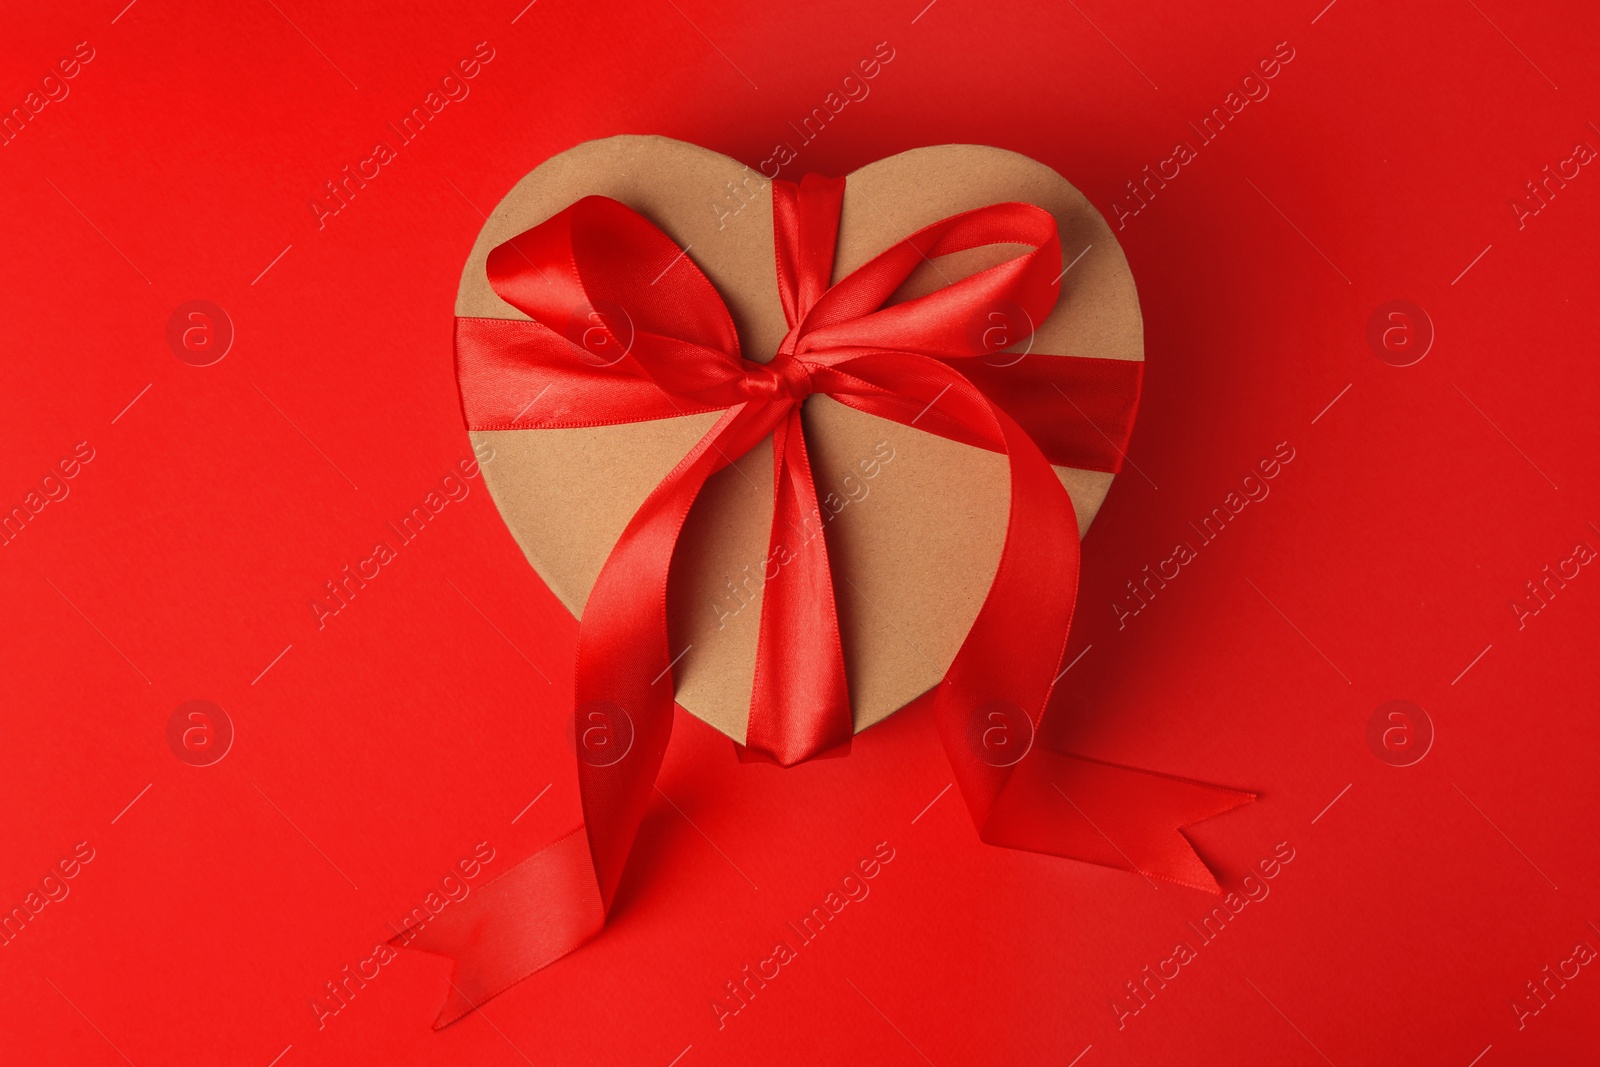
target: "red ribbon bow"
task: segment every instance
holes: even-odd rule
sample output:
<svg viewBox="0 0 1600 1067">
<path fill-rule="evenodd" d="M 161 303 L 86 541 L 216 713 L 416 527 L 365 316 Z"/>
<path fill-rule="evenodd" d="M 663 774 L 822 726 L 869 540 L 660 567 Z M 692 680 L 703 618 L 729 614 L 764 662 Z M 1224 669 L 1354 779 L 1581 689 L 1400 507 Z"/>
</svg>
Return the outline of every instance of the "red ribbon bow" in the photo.
<svg viewBox="0 0 1600 1067">
<path fill-rule="evenodd" d="M 428 924 L 395 940 L 457 958 L 454 991 L 435 1024 L 440 1027 L 582 944 L 603 926 L 668 743 L 675 702 L 665 600 L 670 562 L 684 520 L 706 479 L 771 435 L 776 466 L 772 547 L 820 512 L 799 413 L 805 397 L 821 392 L 850 407 L 1010 457 L 1010 516 L 997 574 L 979 614 L 934 698 L 934 716 L 958 784 L 984 841 L 1136 871 L 1216 892 L 1213 877 L 1177 829 L 1254 799 L 1249 794 L 1058 753 L 1029 745 L 1058 675 L 1078 583 L 1079 541 L 1074 507 L 1050 464 L 1115 472 L 1131 429 L 1144 365 L 1135 361 L 1044 356 L 995 367 L 974 324 L 1001 307 L 1043 323 L 1058 299 L 1061 256 L 1055 220 L 1038 206 L 1012 203 L 979 208 L 925 227 L 830 286 L 845 181 L 808 175 L 800 183 L 772 182 L 779 290 L 789 331 L 770 364 L 743 360 L 729 313 L 712 285 L 666 235 L 620 202 L 592 195 L 491 251 L 486 268 L 494 292 L 534 321 L 458 318 L 455 345 L 464 414 L 472 431 L 597 426 L 722 411 L 720 419 L 641 504 L 601 570 L 581 616 L 575 681 L 578 775 L 586 825 L 528 858 Z M 788 766 L 851 741 L 852 719 L 826 542 L 812 537 L 763 589 L 748 749 Z M 992 243 L 1022 245 L 1030 250 L 923 297 L 883 306 L 920 263 Z M 1072 399 L 1070 417 L 1056 404 L 1055 391 Z"/>
</svg>

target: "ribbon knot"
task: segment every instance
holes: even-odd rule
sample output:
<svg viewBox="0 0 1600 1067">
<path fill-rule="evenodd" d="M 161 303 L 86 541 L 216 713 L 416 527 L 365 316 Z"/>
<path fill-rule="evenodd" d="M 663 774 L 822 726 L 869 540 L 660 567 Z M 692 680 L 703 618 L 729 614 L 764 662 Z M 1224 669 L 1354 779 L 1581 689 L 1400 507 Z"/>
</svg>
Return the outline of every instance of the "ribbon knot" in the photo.
<svg viewBox="0 0 1600 1067">
<path fill-rule="evenodd" d="M 1054 218 L 1037 206 L 1009 202 L 980 208 L 925 226 L 836 283 L 832 278 L 845 181 L 808 175 L 799 183 L 771 183 L 778 289 L 789 331 L 774 361 L 764 366 L 743 360 L 731 317 L 714 287 L 668 236 L 616 200 L 589 196 L 490 252 L 486 273 L 496 293 L 532 321 L 457 318 L 455 345 L 463 412 L 472 431 L 589 427 L 720 411 L 717 421 L 639 506 L 599 572 L 580 621 L 573 703 L 581 732 L 601 708 L 606 744 L 577 751 L 584 826 L 514 866 L 408 944 L 455 955 L 460 963 L 439 1027 L 577 947 L 603 927 L 661 764 L 673 721 L 673 668 L 682 655 L 668 630 L 666 591 L 675 544 L 705 480 L 771 437 L 774 468 L 771 556 L 783 562 L 763 587 L 746 747 L 785 766 L 848 744 L 854 727 L 831 568 L 799 403 L 816 392 L 868 414 L 1008 457 L 1011 508 L 997 571 L 978 616 L 933 696 L 932 714 L 961 793 L 983 841 L 1146 873 L 1217 892 L 1216 880 L 1176 829 L 1248 801 L 1249 794 L 1055 752 L 1033 743 L 1063 658 L 1077 590 L 1079 539 L 1075 510 L 1053 466 L 1118 471 L 1137 405 L 1143 365 L 1136 361 L 1030 354 L 1000 367 L 986 360 L 985 312 L 1003 305 L 1041 324 L 1057 302 L 1063 257 Z M 916 269 L 942 256 L 988 245 L 1020 246 L 1026 251 L 919 298 L 888 303 Z M 598 314 L 623 355 L 599 361 L 569 341 L 571 324 Z"/>
<path fill-rule="evenodd" d="M 804 361 L 780 350 L 779 354 L 768 364 L 754 364 L 741 383 L 741 391 L 752 399 L 786 397 L 795 404 L 801 403 L 814 392 L 811 373 Z"/>
</svg>

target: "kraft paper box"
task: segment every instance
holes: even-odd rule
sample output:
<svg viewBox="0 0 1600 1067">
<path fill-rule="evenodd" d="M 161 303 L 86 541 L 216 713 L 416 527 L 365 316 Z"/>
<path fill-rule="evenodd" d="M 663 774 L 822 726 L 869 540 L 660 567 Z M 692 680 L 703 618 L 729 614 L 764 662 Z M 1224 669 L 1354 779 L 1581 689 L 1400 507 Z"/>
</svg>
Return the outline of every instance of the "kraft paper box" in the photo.
<svg viewBox="0 0 1600 1067">
<path fill-rule="evenodd" d="M 1006 457 L 851 409 L 821 394 L 805 400 L 803 419 L 832 567 L 856 732 L 879 722 L 940 681 L 968 632 L 993 579 L 1004 539 L 1009 493 Z M 459 317 L 527 319 L 491 290 L 484 265 L 490 250 L 590 194 L 612 197 L 643 215 L 684 248 L 730 308 L 745 358 L 768 362 L 787 331 L 775 276 L 770 183 L 760 172 L 718 153 L 665 137 L 621 136 L 582 144 L 539 165 L 507 194 L 482 227 L 463 272 L 455 309 Z M 1012 332 L 994 365 L 1023 357 L 1143 359 L 1142 326 L 1134 280 L 1109 226 L 1083 195 L 1053 170 L 1024 156 L 987 146 L 949 145 L 911 150 L 848 174 L 834 272 L 835 282 L 919 228 L 969 209 L 1002 202 L 1032 203 L 1052 212 L 1059 229 L 1063 256 L 1060 299 L 1049 317 L 1030 331 L 998 316 L 992 328 Z M 488 489 L 531 566 L 578 618 L 598 573 L 637 506 L 716 421 L 715 413 L 595 428 L 477 431 L 471 437 L 496 457 L 483 468 Z M 770 439 L 709 480 L 685 524 L 673 566 L 668 608 L 674 647 L 687 649 L 673 668 L 679 705 L 739 742 L 745 738 L 772 515 L 773 470 Z M 910 277 L 892 302 L 913 298 L 1016 254 L 1018 246 L 989 246 L 928 261 Z M 1111 474 L 1057 467 L 1074 504 L 1081 534 L 1093 519 L 1111 483 Z"/>
</svg>

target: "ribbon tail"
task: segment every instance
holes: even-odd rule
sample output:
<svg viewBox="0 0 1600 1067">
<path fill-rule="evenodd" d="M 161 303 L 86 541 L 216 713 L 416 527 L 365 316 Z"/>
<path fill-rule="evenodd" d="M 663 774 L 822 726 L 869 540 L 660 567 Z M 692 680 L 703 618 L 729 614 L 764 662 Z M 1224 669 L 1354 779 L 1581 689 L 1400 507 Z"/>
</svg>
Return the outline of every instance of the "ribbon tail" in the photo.
<svg viewBox="0 0 1600 1067">
<path fill-rule="evenodd" d="M 1000 846 L 1051 854 L 1131 871 L 1212 892 L 1220 892 L 1216 879 L 1178 829 L 1255 799 L 1247 793 L 1050 751 L 1032 745 L 1062 654 L 1075 603 L 1079 566 L 1077 529 L 1072 504 L 1038 446 L 1004 410 L 990 401 L 990 410 L 1010 461 L 1012 493 L 1006 540 L 991 592 L 935 698 L 935 718 L 955 775 L 983 840 Z M 964 379 L 951 387 L 972 388 Z"/>
<path fill-rule="evenodd" d="M 1221 893 L 1217 880 L 1180 829 L 1256 800 L 1251 793 L 1035 747 L 1014 770 L 979 833 L 984 842 L 1004 847 L 1049 854 L 1155 877 L 1207 892 Z"/>
<path fill-rule="evenodd" d="M 574 744 L 585 824 L 481 887 L 466 900 L 443 911 L 420 930 L 403 931 L 392 943 L 451 956 L 457 962 L 451 992 L 434 1025 L 442 1028 L 524 978 L 568 954 L 601 931 L 624 869 L 670 736 L 674 703 L 665 604 L 669 565 L 682 523 L 706 479 L 726 464 L 725 453 L 743 454 L 770 430 L 769 417 L 732 408 L 643 502 L 602 567 L 581 618 L 575 678 Z M 655 663 L 664 667 L 651 678 Z"/>
<path fill-rule="evenodd" d="M 578 783 L 590 847 L 602 899 L 609 910 L 654 786 L 671 733 L 675 686 L 666 607 L 670 564 L 684 520 L 706 480 L 729 462 L 727 455 L 742 455 L 769 432 L 774 417 L 764 409 L 730 408 L 640 506 L 608 556 L 585 605 L 580 623 L 574 679 Z"/>
<path fill-rule="evenodd" d="M 578 948 L 600 931 L 606 918 L 584 828 L 580 827 L 476 889 L 469 897 L 446 908 L 419 928 L 410 926 L 389 943 L 446 956 L 455 962 L 449 993 L 434 1022 L 434 1030 L 447 1026 L 516 983 Z"/>
<path fill-rule="evenodd" d="M 854 730 L 829 558 L 798 405 L 774 431 L 775 481 L 774 513 L 762 593 L 760 631 L 746 743 L 749 753 L 789 767 L 828 750 L 847 749 Z"/>
</svg>

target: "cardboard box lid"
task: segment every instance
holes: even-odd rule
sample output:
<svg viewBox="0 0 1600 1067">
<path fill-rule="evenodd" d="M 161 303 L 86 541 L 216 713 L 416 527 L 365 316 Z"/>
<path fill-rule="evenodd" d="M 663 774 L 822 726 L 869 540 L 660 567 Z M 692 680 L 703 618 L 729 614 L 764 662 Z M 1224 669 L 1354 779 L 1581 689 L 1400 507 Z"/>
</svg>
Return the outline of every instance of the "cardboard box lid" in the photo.
<svg viewBox="0 0 1600 1067">
<path fill-rule="evenodd" d="M 865 414 L 818 394 L 806 400 L 802 415 L 820 500 L 831 492 L 847 502 L 826 527 L 856 732 L 882 720 L 940 681 L 978 613 L 998 565 L 1010 498 L 1006 457 Z M 746 359 L 769 361 L 787 331 L 777 292 L 769 183 L 760 173 L 718 153 L 660 136 L 620 136 L 581 144 L 541 164 L 510 191 L 488 218 L 468 258 L 457 297 L 457 316 L 527 319 L 493 292 L 484 273 L 488 251 L 588 194 L 609 196 L 638 211 L 682 246 L 729 306 Z M 1143 359 L 1142 325 L 1133 278 L 1110 228 L 1087 199 L 1054 171 L 1027 157 L 989 146 L 950 145 L 915 149 L 865 166 L 848 176 L 835 267 L 836 281 L 917 229 L 965 210 L 1006 201 L 1034 203 L 1053 213 L 1062 236 L 1062 299 L 1032 337 L 1006 350 L 1036 356 Z M 495 451 L 483 470 L 488 489 L 529 563 L 577 617 L 602 566 L 636 507 L 718 418 L 705 414 L 652 422 L 582 429 L 480 431 L 470 436 Z M 668 609 L 674 648 L 686 649 L 673 668 L 678 704 L 739 742 L 745 737 L 759 623 L 761 578 L 769 551 L 773 473 L 770 439 L 709 480 L 685 524 L 674 562 Z M 1017 246 L 991 246 L 941 258 L 920 267 L 893 299 L 909 299 L 1016 254 Z M 1057 467 L 1085 532 L 1110 487 L 1110 474 Z"/>
</svg>

